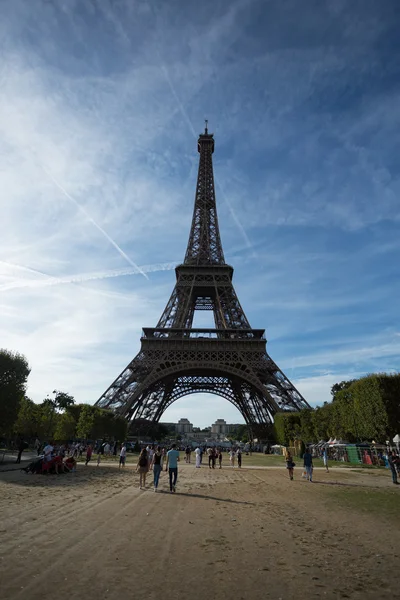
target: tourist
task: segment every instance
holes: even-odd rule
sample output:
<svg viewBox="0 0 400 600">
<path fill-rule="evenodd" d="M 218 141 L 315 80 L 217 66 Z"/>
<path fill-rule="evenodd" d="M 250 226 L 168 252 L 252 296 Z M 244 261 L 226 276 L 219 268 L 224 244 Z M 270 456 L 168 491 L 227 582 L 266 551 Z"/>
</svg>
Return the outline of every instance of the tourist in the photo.
<svg viewBox="0 0 400 600">
<path fill-rule="evenodd" d="M 44 461 L 46 462 L 50 462 L 52 459 L 52 454 L 54 450 L 54 447 L 52 442 L 51 442 L 47 444 L 46 443 L 43 451 L 44 457 Z"/>
<path fill-rule="evenodd" d="M 215 448 L 210 448 L 208 449 L 209 461 L 209 466 L 210 468 L 214 469 L 215 467 L 216 456 L 216 452 Z M 210 466 L 210 458 L 211 459 L 211 468 Z"/>
<path fill-rule="evenodd" d="M 120 451 L 119 462 L 119 468 L 124 467 L 125 467 L 126 453 L 126 445 L 127 444 L 123 443 Z"/>
<path fill-rule="evenodd" d="M 232 447 L 229 453 L 229 459 L 232 467 L 234 468 L 235 464 L 235 456 L 236 456 L 235 452 L 233 448 Z"/>
<path fill-rule="evenodd" d="M 117 441 L 115 441 L 113 447 L 113 456 L 115 456 L 116 458 L 117 453 L 118 445 Z M 121 448 L 122 450 L 122 447 Z"/>
<path fill-rule="evenodd" d="M 295 464 L 292 458 L 290 451 L 287 451 L 285 461 L 286 459 L 286 468 L 288 469 L 290 480 L 293 480 L 294 470 Z"/>
<path fill-rule="evenodd" d="M 154 479 L 154 492 L 157 492 L 157 490 L 159 482 L 160 474 L 162 470 L 163 456 L 160 446 L 157 446 L 157 448 L 153 455 L 152 463 Z"/>
<path fill-rule="evenodd" d="M 18 465 L 21 461 L 21 456 L 23 451 L 28 445 L 23 439 L 22 437 L 21 437 L 18 442 L 18 454 L 16 462 Z"/>
<path fill-rule="evenodd" d="M 222 451 L 220 447 L 218 450 L 218 455 L 219 467 L 221 470 L 222 466 Z"/>
<path fill-rule="evenodd" d="M 154 446 L 151 446 L 146 448 L 147 452 L 148 452 L 148 456 L 149 470 L 152 470 L 153 466 L 153 460 L 154 450 Z"/>
<path fill-rule="evenodd" d="M 106 442 L 105 446 L 104 447 L 104 455 L 108 457 L 110 456 L 111 451 L 111 447 L 109 442 Z"/>
<path fill-rule="evenodd" d="M 92 451 L 92 446 L 90 444 L 87 446 L 86 453 L 86 459 L 85 466 L 87 466 L 91 459 L 93 450 Z"/>
<path fill-rule="evenodd" d="M 146 480 L 146 476 L 149 469 L 148 458 L 148 453 L 146 448 L 143 448 L 140 453 L 136 469 L 137 473 L 139 470 L 140 477 L 139 488 L 141 489 L 145 488 Z"/>
<path fill-rule="evenodd" d="M 312 456 L 308 449 L 307 448 L 303 456 L 304 465 L 304 469 L 305 469 L 307 475 L 306 476 L 308 481 L 312 482 L 313 467 L 313 463 Z"/>
<path fill-rule="evenodd" d="M 37 452 L 37 456 L 39 456 L 41 447 L 41 443 L 39 439 L 37 437 L 34 444 L 34 448 Z"/>
<path fill-rule="evenodd" d="M 76 461 L 74 457 L 68 457 L 64 462 L 62 465 L 64 473 L 65 471 L 70 472 L 75 472 L 76 470 Z M 60 465 L 57 465 L 57 469 L 59 466 Z"/>
<path fill-rule="evenodd" d="M 398 484 L 397 473 L 397 465 L 398 465 L 400 461 L 398 456 L 397 456 L 395 451 L 394 450 L 390 452 L 388 452 L 388 463 L 391 471 L 393 484 Z"/>
<path fill-rule="evenodd" d="M 176 487 L 178 472 L 178 463 L 180 459 L 179 456 L 179 452 L 176 448 L 176 444 L 174 443 L 169 451 L 167 452 L 166 471 L 169 471 L 169 477 L 170 491 L 171 493 L 176 491 Z"/>
<path fill-rule="evenodd" d="M 208 465 L 210 469 L 213 461 L 213 450 L 210 446 L 207 450 L 208 458 Z"/>
<path fill-rule="evenodd" d="M 201 451 L 199 447 L 198 446 L 195 450 L 196 459 L 195 464 L 196 468 L 200 468 L 201 466 Z"/>
<path fill-rule="evenodd" d="M 323 463 L 325 467 L 326 471 L 327 472 L 329 473 L 328 465 L 328 461 L 327 450 L 325 447 L 322 452 L 322 455 Z"/>
<path fill-rule="evenodd" d="M 239 447 L 236 453 L 237 460 L 238 464 L 238 467 L 241 468 L 242 464 L 242 455 L 241 450 Z"/>
<path fill-rule="evenodd" d="M 103 442 L 99 444 L 98 449 L 97 462 L 97 466 L 99 466 L 101 460 L 101 456 L 104 456 L 106 442 L 103 441 Z"/>
</svg>

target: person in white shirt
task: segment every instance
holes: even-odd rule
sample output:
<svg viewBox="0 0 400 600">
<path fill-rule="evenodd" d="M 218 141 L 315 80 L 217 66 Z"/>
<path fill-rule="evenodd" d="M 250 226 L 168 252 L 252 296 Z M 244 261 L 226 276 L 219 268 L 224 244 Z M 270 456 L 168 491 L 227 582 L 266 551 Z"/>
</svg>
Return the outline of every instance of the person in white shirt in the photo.
<svg viewBox="0 0 400 600">
<path fill-rule="evenodd" d="M 154 449 L 151 445 L 151 447 L 149 447 L 148 452 L 149 470 L 152 470 L 153 468 L 153 461 Z"/>
<path fill-rule="evenodd" d="M 37 452 L 38 457 L 39 455 L 40 450 L 41 446 L 41 443 L 39 439 L 37 437 L 34 444 L 34 448 Z"/>
<path fill-rule="evenodd" d="M 200 468 L 201 466 L 201 451 L 199 447 L 198 446 L 195 450 L 196 460 L 196 468 Z"/>
<path fill-rule="evenodd" d="M 111 448 L 109 443 L 107 442 L 104 447 L 104 455 L 109 456 L 110 454 Z"/>
<path fill-rule="evenodd" d="M 232 448 L 229 453 L 230 461 L 230 462 L 233 468 L 235 465 L 235 459 L 236 455 L 234 449 Z"/>
<path fill-rule="evenodd" d="M 126 454 L 126 444 L 124 443 L 121 448 L 120 452 L 119 467 L 120 468 L 125 466 Z"/>
<path fill-rule="evenodd" d="M 44 448 L 43 452 L 44 454 L 44 461 L 46 462 L 50 462 L 52 458 L 52 453 L 54 449 L 54 448 L 51 443 L 48 443 Z"/>
</svg>

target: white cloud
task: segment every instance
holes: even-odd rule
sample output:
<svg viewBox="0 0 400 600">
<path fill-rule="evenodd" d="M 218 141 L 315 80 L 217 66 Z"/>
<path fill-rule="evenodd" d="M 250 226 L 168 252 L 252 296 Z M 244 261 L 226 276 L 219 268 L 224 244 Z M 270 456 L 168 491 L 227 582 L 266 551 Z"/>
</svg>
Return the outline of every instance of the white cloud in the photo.
<svg viewBox="0 0 400 600">
<path fill-rule="evenodd" d="M 75 394 L 78 401 L 95 401 L 138 351 L 141 326 L 155 325 L 174 285 L 174 276 L 167 271 L 183 257 L 191 218 L 197 167 L 195 135 L 207 117 L 216 136 L 215 158 L 218 208 L 224 247 L 236 268 L 235 283 L 243 307 L 253 326 L 266 327 L 272 338 L 271 354 L 278 353 L 282 368 L 288 365 L 305 397 L 328 399 L 331 381 L 343 376 L 333 374 L 392 367 L 400 355 L 400 348 L 392 334 L 397 322 L 399 235 L 390 222 L 398 219 L 399 171 L 395 160 L 399 139 L 398 93 L 379 80 L 395 69 L 388 57 L 381 74 L 376 41 L 385 35 L 387 24 L 380 11 L 367 11 L 362 22 L 336 7 L 321 7 L 306 19 L 297 19 L 303 8 L 293 4 L 238 1 L 226 9 L 223 3 L 187 3 L 177 11 L 167 2 L 154 11 L 149 3 L 123 1 L 116 3 L 30 3 L 14 0 L 0 24 L 3 43 L 2 92 L 0 99 L 0 167 L 2 218 L 0 222 L 0 345 L 26 353 L 32 367 L 28 391 L 36 401 L 56 387 Z M 174 414 L 186 410 L 203 424 L 219 417 L 237 421 L 228 402 L 205 396 L 185 399 L 168 409 Z M 329 43 L 322 39 L 327 14 L 330 22 Z M 329 376 L 315 375 L 315 366 L 333 373 Z M 141 269 L 150 278 L 130 277 Z"/>
</svg>

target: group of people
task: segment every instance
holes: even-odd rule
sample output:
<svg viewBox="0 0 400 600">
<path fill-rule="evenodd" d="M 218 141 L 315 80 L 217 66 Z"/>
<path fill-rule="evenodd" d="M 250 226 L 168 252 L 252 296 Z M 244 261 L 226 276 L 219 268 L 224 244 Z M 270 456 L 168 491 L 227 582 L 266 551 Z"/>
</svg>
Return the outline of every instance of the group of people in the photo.
<svg viewBox="0 0 400 600">
<path fill-rule="evenodd" d="M 180 454 L 175 444 L 173 444 L 168 452 L 165 448 L 149 446 L 141 450 L 135 470 L 139 473 L 139 489 L 145 489 L 147 475 L 151 470 L 153 474 L 154 493 L 158 491 L 160 476 L 165 464 L 165 470 L 169 475 L 169 484 L 170 492 L 174 493 L 176 489 L 178 474 L 178 463 L 180 460 Z M 221 448 L 210 447 L 206 450 L 208 457 L 208 465 L 210 469 L 215 469 L 217 460 L 221 469 L 223 456 Z M 239 468 L 242 466 L 242 453 L 239 447 L 237 450 L 232 448 L 229 453 L 230 466 L 234 467 L 236 460 Z M 196 462 L 196 468 L 200 468 L 202 463 L 203 449 L 199 447 L 195 448 Z M 189 464 L 191 451 L 185 450 L 185 462 Z M 120 467 L 124 465 L 125 460 L 123 457 L 122 464 L 120 459 Z M 124 452 L 124 444 L 121 451 Z"/>
<path fill-rule="evenodd" d="M 43 449 L 39 451 L 37 458 L 29 463 L 23 470 L 27 473 L 44 474 L 58 474 L 74 472 L 76 468 L 76 459 L 75 455 L 69 452 L 67 456 L 65 445 L 55 446 L 54 442 L 50 441 L 51 442 L 44 442 Z"/>
<path fill-rule="evenodd" d="M 398 479 L 400 476 L 400 455 L 394 450 L 388 450 L 387 457 L 388 464 L 391 472 L 393 484 L 398 485 L 399 483 Z M 306 479 L 311 482 L 313 481 L 313 458 L 311 453 L 307 448 L 303 455 L 303 467 L 304 469 L 303 474 Z M 293 480 L 294 476 L 294 467 L 296 466 L 290 451 L 287 451 L 285 456 L 286 466 L 288 470 L 290 480 Z M 328 456 L 325 448 L 321 455 L 326 472 L 329 472 L 328 463 Z"/>
<path fill-rule="evenodd" d="M 303 475 L 308 481 L 313 482 L 313 458 L 311 453 L 307 449 L 303 455 Z M 293 457 L 290 451 L 287 451 L 285 456 L 286 466 L 289 476 L 290 480 L 294 480 L 294 468 L 296 465 L 293 459 Z M 329 472 L 328 467 L 327 458 L 323 461 L 327 472 Z"/>
<path fill-rule="evenodd" d="M 206 451 L 208 458 L 208 465 L 210 469 L 215 469 L 218 460 L 219 469 L 223 468 L 222 467 L 223 454 L 221 447 L 208 447 Z M 242 452 L 240 448 L 231 448 L 228 453 L 229 457 L 230 465 L 235 468 L 236 459 L 239 469 L 242 465 Z M 195 448 L 196 462 L 196 468 L 200 468 L 202 464 L 203 455 L 204 453 L 203 448 L 199 447 Z"/>
<path fill-rule="evenodd" d="M 144 489 L 146 485 L 146 479 L 148 471 L 153 471 L 153 476 L 154 492 L 158 491 L 159 481 L 164 462 L 166 462 L 165 471 L 169 473 L 169 483 L 170 493 L 175 493 L 178 474 L 178 463 L 180 459 L 180 453 L 176 448 L 176 444 L 172 444 L 171 449 L 167 451 L 159 446 L 155 448 L 149 446 L 141 450 L 136 467 L 136 471 L 139 472 L 139 488 Z"/>
</svg>

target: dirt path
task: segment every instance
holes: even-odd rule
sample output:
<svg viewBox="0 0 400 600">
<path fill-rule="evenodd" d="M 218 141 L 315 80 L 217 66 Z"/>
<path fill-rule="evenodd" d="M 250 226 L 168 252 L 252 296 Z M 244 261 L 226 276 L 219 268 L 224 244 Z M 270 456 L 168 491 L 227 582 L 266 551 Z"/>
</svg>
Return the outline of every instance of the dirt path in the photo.
<svg viewBox="0 0 400 600">
<path fill-rule="evenodd" d="M 75 476 L 27 476 L 18 472 L 3 474 L 0 484 L 0 556 L 1 560 L 0 585 L 2 599 L 76 600 L 138 598 L 156 599 L 187 595 L 191 600 L 233 598 L 238 600 L 258 597 L 275 599 L 352 598 L 400 597 L 398 578 L 400 531 L 389 522 L 335 506 L 329 496 L 330 485 L 312 484 L 300 479 L 290 482 L 284 470 L 223 470 L 196 469 L 191 465 L 181 465 L 177 494 L 169 494 L 163 473 L 160 493 L 138 490 L 137 477 L 132 468 L 121 471 L 114 467 L 80 467 Z M 321 474 L 317 478 L 326 483 L 336 482 L 373 489 L 388 485 L 387 479 L 349 473 Z"/>
</svg>

